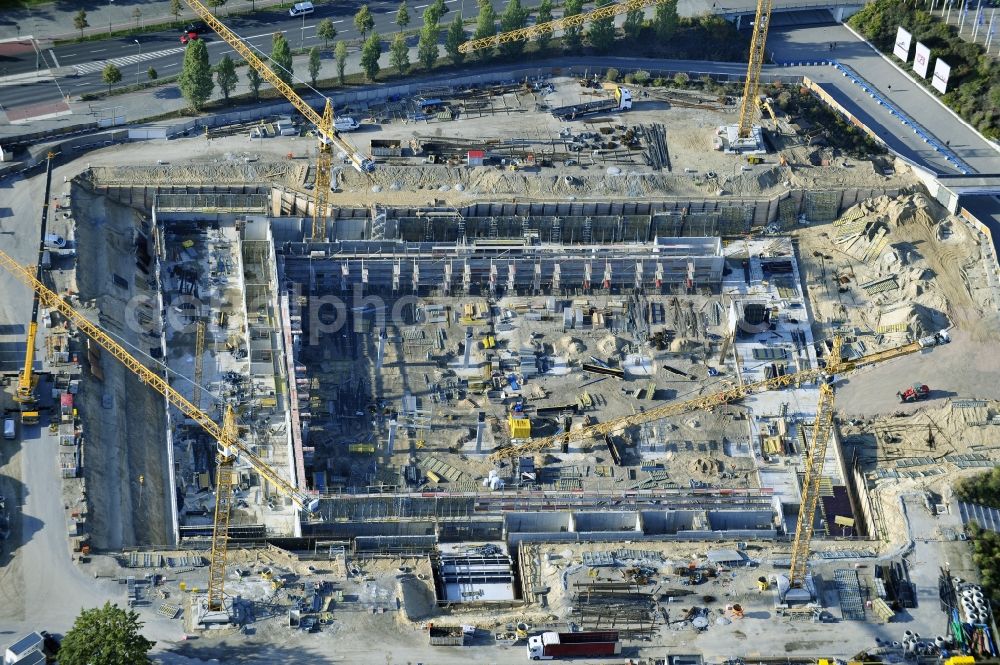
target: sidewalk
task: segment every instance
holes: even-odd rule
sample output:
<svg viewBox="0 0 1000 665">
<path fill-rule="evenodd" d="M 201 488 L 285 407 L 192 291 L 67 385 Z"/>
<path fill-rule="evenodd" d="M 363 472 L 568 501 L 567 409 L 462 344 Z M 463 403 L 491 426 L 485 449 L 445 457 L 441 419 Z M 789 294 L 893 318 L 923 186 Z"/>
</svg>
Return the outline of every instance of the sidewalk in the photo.
<svg viewBox="0 0 1000 665">
<path fill-rule="evenodd" d="M 81 32 L 74 28 L 74 18 L 78 10 L 72 3 L 54 2 L 33 8 L 4 10 L 0 19 L 0 39 L 32 35 L 37 40 L 44 42 L 80 37 Z M 138 25 L 133 11 L 140 10 L 139 27 L 174 22 L 174 17 L 170 12 L 170 0 L 104 0 L 103 4 L 87 9 L 87 20 L 90 26 L 82 31 L 84 36 L 106 34 L 110 31 L 134 29 Z M 222 19 L 232 14 L 247 14 L 254 8 L 258 11 L 282 4 L 283 0 L 257 0 L 253 3 L 233 0 L 215 10 L 216 15 Z M 195 15 L 182 1 L 182 10 L 177 20 L 182 22 L 194 19 Z"/>
</svg>

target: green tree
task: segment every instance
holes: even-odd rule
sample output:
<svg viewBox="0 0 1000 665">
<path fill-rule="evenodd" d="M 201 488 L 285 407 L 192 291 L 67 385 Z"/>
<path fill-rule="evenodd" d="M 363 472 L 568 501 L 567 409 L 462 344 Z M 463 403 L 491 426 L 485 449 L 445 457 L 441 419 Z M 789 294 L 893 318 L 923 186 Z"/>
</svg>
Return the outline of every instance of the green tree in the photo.
<svg viewBox="0 0 1000 665">
<path fill-rule="evenodd" d="M 434 23 L 439 23 L 441 19 L 448 10 L 444 0 L 434 0 L 427 9 L 430 10 Z"/>
<path fill-rule="evenodd" d="M 644 18 L 642 9 L 636 9 L 627 12 L 623 27 L 624 34 L 627 39 L 634 41 L 639 38 L 643 25 Z"/>
<path fill-rule="evenodd" d="M 321 67 L 321 56 L 319 46 L 314 46 L 309 50 L 308 68 L 308 72 L 312 86 L 316 86 Z"/>
<path fill-rule="evenodd" d="M 260 96 L 260 89 L 263 83 L 263 79 L 260 73 L 255 68 L 250 67 L 247 74 L 248 82 L 254 101 L 258 101 Z"/>
<path fill-rule="evenodd" d="M 211 95 L 214 86 L 207 48 L 203 40 L 192 40 L 188 45 L 185 50 L 181 73 L 178 82 L 181 93 L 195 111 L 200 111 Z"/>
<path fill-rule="evenodd" d="M 354 25 L 361 35 L 362 40 L 364 40 L 367 33 L 374 28 L 375 22 L 368 5 L 362 5 L 354 17 Z"/>
<path fill-rule="evenodd" d="M 75 15 L 73 21 L 74 27 L 80 31 L 80 37 L 82 38 L 83 34 L 83 30 L 89 26 L 87 18 L 87 12 L 81 8 Z"/>
<path fill-rule="evenodd" d="M 552 0 L 542 0 L 538 8 L 536 20 L 536 24 L 540 24 L 549 22 L 553 20 L 552 9 Z M 552 36 L 552 32 L 545 32 L 538 36 L 537 41 L 540 50 L 546 50 L 551 42 Z"/>
<path fill-rule="evenodd" d="M 466 55 L 459 50 L 460 45 L 466 41 L 466 35 L 463 23 L 463 17 L 460 15 L 456 15 L 447 32 L 445 42 L 445 49 L 452 61 L 456 65 L 461 65 Z"/>
<path fill-rule="evenodd" d="M 110 95 L 112 85 L 119 83 L 122 79 L 121 71 L 112 63 L 108 63 L 102 71 L 102 81 L 108 85 L 108 91 Z"/>
<path fill-rule="evenodd" d="M 229 96 L 236 87 L 238 78 L 234 62 L 227 53 L 215 68 L 216 74 L 216 81 L 223 96 L 225 101 L 228 101 Z"/>
<path fill-rule="evenodd" d="M 425 11 L 425 22 L 423 27 L 422 27 L 418 43 L 418 60 L 424 69 L 430 70 L 439 57 L 439 47 L 440 29 L 437 22 L 429 22 L 426 20 L 432 17 Z"/>
<path fill-rule="evenodd" d="M 341 40 L 336 43 L 334 53 L 339 82 L 342 86 L 345 82 L 345 72 L 348 54 L 346 43 Z"/>
<path fill-rule="evenodd" d="M 179 19 L 179 17 L 183 7 L 182 0 L 170 0 L 169 10 L 174 19 L 176 23 Z"/>
<path fill-rule="evenodd" d="M 150 66 L 147 71 L 147 75 L 150 80 L 156 80 L 158 77 L 158 72 L 154 67 Z"/>
<path fill-rule="evenodd" d="M 609 17 L 597 19 L 591 22 L 588 32 L 588 39 L 591 45 L 600 53 L 605 53 L 609 51 L 614 44 L 615 36 L 614 16 Z M 611 4 L 611 0 L 597 0 L 596 7 L 603 7 Z"/>
<path fill-rule="evenodd" d="M 132 610 L 126 611 L 108 602 L 102 608 L 84 609 L 77 617 L 72 628 L 64 635 L 59 652 L 59 662 L 65 665 L 89 665 L 99 663 L 103 665 L 135 665 L 149 663 L 148 653 L 156 643 L 142 636 L 141 631 L 144 624 L 139 619 L 139 615 Z"/>
<path fill-rule="evenodd" d="M 325 48 L 329 48 L 329 43 L 335 39 L 337 35 L 337 32 L 331 19 L 327 18 L 323 18 L 317 25 L 316 30 L 317 37 L 324 40 L 325 44 Z"/>
<path fill-rule="evenodd" d="M 404 75 L 408 73 L 410 66 L 409 55 L 409 51 L 406 39 L 402 32 L 397 32 L 390 45 L 389 52 L 389 58 L 390 66 L 396 69 L 398 73 Z"/>
<path fill-rule="evenodd" d="M 380 69 L 378 60 L 381 54 L 381 42 L 379 34 L 373 31 L 364 43 L 361 53 L 361 67 L 369 81 L 374 81 Z"/>
<path fill-rule="evenodd" d="M 400 29 L 401 32 L 410 24 L 410 18 L 406 2 L 406 0 L 402 0 L 399 5 L 395 17 L 394 22 Z"/>
<path fill-rule="evenodd" d="M 206 4 L 214 10 L 221 6 L 225 4 L 227 0 L 206 0 Z"/>
<path fill-rule="evenodd" d="M 496 14 L 489 0 L 477 0 L 479 12 L 475 31 L 473 35 L 473 39 L 483 39 L 491 37 L 496 34 Z M 493 48 L 483 48 L 475 52 L 477 57 L 481 60 L 485 60 L 493 56 Z"/>
<path fill-rule="evenodd" d="M 520 0 L 508 0 L 503 12 L 500 15 L 500 32 L 506 32 L 519 29 L 524 27 L 528 16 L 528 11 L 522 7 Z M 522 39 L 500 45 L 500 50 L 503 55 L 510 58 L 517 56 L 523 52 L 525 43 Z"/>
<path fill-rule="evenodd" d="M 562 41 L 563 47 L 567 50 L 572 52 L 579 51 L 582 45 L 583 29 L 581 26 L 569 26 L 563 32 Z M 582 12 L 583 0 L 567 0 L 565 1 L 563 18 L 578 15 Z"/>
<path fill-rule="evenodd" d="M 272 48 L 270 56 L 271 62 L 271 68 L 275 75 L 283 81 L 289 86 L 293 86 L 293 65 L 291 49 L 283 34 L 279 32 L 275 32 L 272 36 Z"/>
<path fill-rule="evenodd" d="M 654 17 L 652 22 L 657 38 L 661 43 L 673 36 L 678 26 L 677 0 L 667 0 L 667 1 L 657 5 L 655 10 Z"/>
</svg>

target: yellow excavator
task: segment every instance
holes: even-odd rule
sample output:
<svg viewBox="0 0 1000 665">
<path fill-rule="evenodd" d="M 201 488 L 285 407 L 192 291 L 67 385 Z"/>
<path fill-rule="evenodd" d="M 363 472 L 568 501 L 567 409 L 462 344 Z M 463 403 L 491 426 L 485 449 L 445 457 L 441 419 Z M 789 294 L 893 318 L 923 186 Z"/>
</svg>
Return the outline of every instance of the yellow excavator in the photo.
<svg viewBox="0 0 1000 665">
<path fill-rule="evenodd" d="M 14 401 L 19 405 L 21 424 L 26 425 L 38 424 L 39 419 L 37 387 L 39 376 L 34 370 L 35 352 L 38 324 L 38 317 L 40 302 L 37 292 L 33 298 L 32 311 L 27 333 L 24 366 L 19 376 Z M 52 166 L 55 155 L 50 152 L 47 157 L 46 177 L 41 218 L 38 258 L 35 268 L 35 279 L 40 282 L 42 277 L 42 269 L 48 218 L 51 186 Z"/>
</svg>

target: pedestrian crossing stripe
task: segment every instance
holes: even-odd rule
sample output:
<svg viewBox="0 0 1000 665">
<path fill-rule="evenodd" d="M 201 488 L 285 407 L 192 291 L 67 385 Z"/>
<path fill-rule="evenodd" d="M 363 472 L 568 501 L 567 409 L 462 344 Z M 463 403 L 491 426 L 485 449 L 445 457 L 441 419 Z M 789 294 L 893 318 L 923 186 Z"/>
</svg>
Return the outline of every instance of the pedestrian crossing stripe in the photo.
<svg viewBox="0 0 1000 665">
<path fill-rule="evenodd" d="M 183 52 L 186 47 L 178 47 L 174 48 L 127 56 L 105 60 L 101 60 L 78 65 L 74 65 L 77 75 L 85 75 L 100 72 L 109 64 L 120 67 L 156 59 L 167 56 Z"/>
</svg>

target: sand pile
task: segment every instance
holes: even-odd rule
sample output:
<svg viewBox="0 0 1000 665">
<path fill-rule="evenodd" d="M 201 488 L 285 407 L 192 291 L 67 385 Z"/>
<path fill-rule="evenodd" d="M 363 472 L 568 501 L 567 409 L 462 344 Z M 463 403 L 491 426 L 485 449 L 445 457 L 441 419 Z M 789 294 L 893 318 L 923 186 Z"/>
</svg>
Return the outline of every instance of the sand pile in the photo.
<svg viewBox="0 0 1000 665">
<path fill-rule="evenodd" d="M 620 352 L 625 342 L 620 338 L 614 335 L 608 335 L 601 340 L 600 340 L 597 346 L 599 352 L 605 356 L 610 356 Z"/>
<path fill-rule="evenodd" d="M 586 350 L 586 346 L 577 338 L 568 335 L 564 335 L 556 342 L 555 347 L 557 351 L 571 359 L 575 359 Z"/>
</svg>

